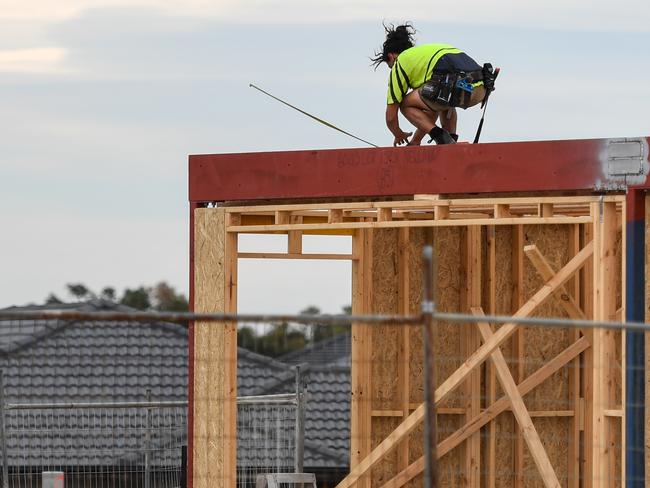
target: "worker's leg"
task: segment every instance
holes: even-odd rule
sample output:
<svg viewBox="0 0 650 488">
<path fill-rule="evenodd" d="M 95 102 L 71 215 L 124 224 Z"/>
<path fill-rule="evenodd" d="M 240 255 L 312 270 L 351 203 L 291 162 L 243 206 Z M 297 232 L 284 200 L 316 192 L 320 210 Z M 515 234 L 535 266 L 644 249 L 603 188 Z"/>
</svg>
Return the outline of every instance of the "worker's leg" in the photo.
<svg viewBox="0 0 650 488">
<path fill-rule="evenodd" d="M 422 140 L 424 136 L 429 133 L 423 129 L 417 128 L 408 145 L 414 146 L 420 145 Z M 431 118 L 432 126 L 433 128 L 438 117 L 438 112 L 428 111 L 427 113 Z"/>
<path fill-rule="evenodd" d="M 438 116 L 437 112 L 434 111 L 422 101 L 418 91 L 414 90 L 407 94 L 400 105 L 400 110 L 407 120 L 417 128 L 420 132 L 428 133 L 435 125 Z"/>
<path fill-rule="evenodd" d="M 404 99 L 400 105 L 401 113 L 417 128 L 408 145 L 420 145 L 425 135 L 430 134 L 431 130 L 436 127 L 436 122 L 441 114 L 447 113 L 447 107 L 433 107 L 425 103 L 420 96 L 417 90 L 409 93 Z M 451 127 L 455 130 L 456 122 L 455 111 L 453 111 L 452 118 L 445 121 L 441 120 L 441 125 Z M 439 141 L 439 136 L 436 136 L 436 140 Z"/>
<path fill-rule="evenodd" d="M 455 108 L 449 108 L 448 110 L 442 113 L 440 118 L 442 128 L 446 130 L 451 134 L 456 134 L 457 126 L 457 112 Z"/>
<path fill-rule="evenodd" d="M 412 145 L 419 145 L 425 134 L 429 134 L 435 140 L 437 144 L 447 144 L 454 143 L 455 139 L 451 137 L 448 131 L 435 125 L 438 116 L 449 111 L 449 107 L 444 106 L 431 103 L 425 103 L 420 94 L 419 90 L 414 90 L 405 96 L 400 106 L 401 112 L 417 129 L 409 144 Z M 449 120 L 440 123 L 456 129 L 456 115 L 454 110 Z"/>
</svg>

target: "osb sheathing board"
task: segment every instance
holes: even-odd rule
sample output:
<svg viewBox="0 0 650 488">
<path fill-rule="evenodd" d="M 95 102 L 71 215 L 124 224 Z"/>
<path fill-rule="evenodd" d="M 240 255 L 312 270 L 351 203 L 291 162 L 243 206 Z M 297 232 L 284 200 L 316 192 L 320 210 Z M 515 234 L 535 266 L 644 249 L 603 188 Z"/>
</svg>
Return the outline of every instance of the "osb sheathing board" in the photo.
<svg viewBox="0 0 650 488">
<path fill-rule="evenodd" d="M 435 279 L 436 309 L 446 312 L 460 312 L 461 294 L 461 240 L 464 233 L 459 227 L 437 228 L 434 236 L 437 273 Z M 397 313 L 398 290 L 398 231 L 393 229 L 374 230 L 372 271 L 373 279 L 373 313 Z M 398 326 L 384 326 L 374 329 L 372 345 L 372 375 L 373 409 L 395 410 L 400 408 L 396 403 L 398 385 L 394 367 L 397 362 Z M 513 312 L 512 241 L 513 227 L 498 225 L 495 229 L 496 254 L 495 297 L 494 312 L 508 316 Z M 524 333 L 524 376 L 529 375 L 571 344 L 568 330 L 527 327 Z M 570 417 L 533 418 L 533 420 L 561 484 L 566 484 L 570 421 Z M 569 226 L 541 226 L 525 225 L 524 230 L 524 244 L 535 244 L 556 271 L 569 261 Z M 564 367 L 524 397 L 528 411 L 570 410 L 568 368 Z M 516 427 L 511 412 L 504 412 L 495 420 L 496 448 L 495 487 L 509 487 L 513 486 L 513 439 Z M 461 363 L 460 346 L 462 326 L 440 322 L 436 324 L 437 383 L 449 376 Z M 430 230 L 410 229 L 410 277 L 411 311 L 418 312 L 421 292 L 422 260 L 422 247 Z M 410 399 L 414 404 L 423 401 L 422 376 L 422 340 L 420 328 L 415 326 L 410 333 Z M 460 458 L 461 445 L 440 459 L 439 472 L 441 486 L 463 486 Z M 393 453 L 372 470 L 372 486 L 377 488 L 397 474 L 397 453 Z M 377 446 L 399 423 L 400 419 L 393 417 L 374 417 L 372 421 L 372 447 Z M 528 300 L 544 283 L 531 264 L 524 258 L 523 300 Z M 442 414 L 438 416 L 438 434 L 440 441 L 460 427 L 464 419 L 462 415 Z M 523 487 L 543 486 L 526 446 L 524 452 Z M 536 316 L 566 317 L 564 310 L 552 297 L 537 311 Z M 410 462 L 422 455 L 422 438 L 420 429 L 410 436 Z M 502 348 L 514 374 L 513 342 L 507 341 Z M 459 407 L 459 392 L 454 392 L 440 407 Z M 482 228 L 483 275 L 486 276 L 486 231 Z M 488 293 L 484 282 L 482 302 L 484 310 L 488 310 Z M 481 452 L 483 476 L 486 442 L 484 438 Z M 410 485 L 418 487 L 422 482 L 419 476 Z M 497 381 L 497 398 L 503 394 Z M 617 252 L 620 257 L 620 238 Z"/>
<path fill-rule="evenodd" d="M 194 406 L 193 487 L 203 488 L 218 480 L 222 483 L 224 454 L 223 395 L 224 373 L 224 348 L 218 346 L 224 343 L 224 328 L 205 323 L 195 323 L 194 328 Z M 195 312 L 221 312 L 224 301 L 224 268 L 223 264 L 224 236 L 224 213 L 209 209 L 196 209 L 195 214 L 195 261 L 202 264 L 195 269 Z"/>
<path fill-rule="evenodd" d="M 193 445 L 193 486 L 197 488 L 235 486 L 236 390 L 236 330 L 233 324 L 224 324 L 196 322 L 194 326 Z M 194 250 L 196 266 L 194 276 L 194 312 L 212 313 L 230 311 L 229 307 L 235 305 L 229 295 L 236 294 L 236 273 L 227 252 L 233 241 L 226 236 L 224 209 L 196 209 L 194 216 Z M 226 288 L 226 277 L 230 283 L 230 287 Z"/>
</svg>

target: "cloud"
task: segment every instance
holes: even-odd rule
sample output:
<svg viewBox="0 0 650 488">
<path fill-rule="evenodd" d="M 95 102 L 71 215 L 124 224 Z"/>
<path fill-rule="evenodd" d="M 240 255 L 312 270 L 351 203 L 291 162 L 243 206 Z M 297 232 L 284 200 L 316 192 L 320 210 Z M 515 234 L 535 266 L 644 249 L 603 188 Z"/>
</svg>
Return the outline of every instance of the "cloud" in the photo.
<svg viewBox="0 0 650 488">
<path fill-rule="evenodd" d="M 123 0 L 0 0 L 0 20 L 6 19 L 12 20 L 52 21 L 57 22 L 79 16 L 87 10 L 106 8 L 128 8 L 133 7 L 163 10 L 173 15 L 186 14 L 201 16 L 208 14 L 215 15 L 222 11 L 225 6 L 232 2 L 228 0 Z"/>
<path fill-rule="evenodd" d="M 62 64 L 65 59 L 66 53 L 65 49 L 57 47 L 43 47 L 39 48 L 13 49 L 4 50 L 0 50 L 0 72 L 43 73 L 47 73 L 58 72 L 62 70 Z"/>
<path fill-rule="evenodd" d="M 0 0 L 0 20 L 27 20 L 35 22 L 57 22 L 78 17 L 90 10 L 107 8 L 118 9 L 139 8 L 162 13 L 171 17 L 255 24 L 302 23 L 317 24 L 328 22 L 338 23 L 389 20 L 412 20 L 418 22 L 434 22 L 440 25 L 451 23 L 483 25 L 526 26 L 539 28 L 606 31 L 619 30 L 649 32 L 650 3 L 645 0 L 621 0 L 614 2 L 607 0 L 535 0 L 523 2 L 516 0 L 500 0 L 489 2 L 482 0 L 466 0 L 461 3 L 454 4 L 454 8 L 441 8 L 432 4 L 429 0 L 404 0 L 398 3 L 391 0 L 244 0 L 114 0 Z"/>
</svg>

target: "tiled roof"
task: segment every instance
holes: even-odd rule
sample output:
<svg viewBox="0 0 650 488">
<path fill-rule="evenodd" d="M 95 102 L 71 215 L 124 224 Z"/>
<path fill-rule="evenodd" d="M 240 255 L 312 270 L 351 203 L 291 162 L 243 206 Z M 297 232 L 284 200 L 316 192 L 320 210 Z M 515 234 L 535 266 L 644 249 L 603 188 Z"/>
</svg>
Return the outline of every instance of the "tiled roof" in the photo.
<svg viewBox="0 0 650 488">
<path fill-rule="evenodd" d="M 188 380 L 188 335 L 185 326 L 168 323 L 144 323 L 110 322 L 94 323 L 70 321 L 5 321 L 0 321 L 0 367 L 4 370 L 6 403 L 146 401 L 146 392 L 150 389 L 152 399 L 164 401 L 186 401 Z M 349 368 L 312 363 L 303 367 L 308 398 L 306 410 L 305 466 L 341 468 L 347 466 L 349 455 L 349 401 L 350 391 Z M 238 396 L 293 392 L 295 387 L 295 373 L 291 365 L 239 348 L 238 353 Z M 85 311 L 118 310 L 127 311 L 131 309 L 108 302 L 96 300 L 89 303 L 5 309 L 10 310 L 74 310 Z M 11 451 L 24 463 L 29 452 L 26 446 L 38 440 L 26 438 L 12 446 L 9 437 Z M 77 461 L 81 464 L 97 461 L 103 455 L 85 450 L 80 437 Z M 143 434 L 132 428 L 122 442 L 135 450 L 137 441 Z M 50 448 L 56 451 L 56 443 L 75 443 L 71 429 L 66 439 L 52 440 Z M 169 431 L 168 436 L 184 437 L 184 433 Z M 9 423 L 16 413 L 10 411 Z M 165 442 L 169 440 L 161 438 L 153 442 Z"/>
<path fill-rule="evenodd" d="M 291 352 L 279 357 L 278 360 L 289 364 L 297 364 L 304 363 L 318 365 L 337 365 L 350 367 L 351 347 L 351 333 L 344 333 L 336 335 L 332 338 L 321 341 L 299 350 Z"/>
</svg>

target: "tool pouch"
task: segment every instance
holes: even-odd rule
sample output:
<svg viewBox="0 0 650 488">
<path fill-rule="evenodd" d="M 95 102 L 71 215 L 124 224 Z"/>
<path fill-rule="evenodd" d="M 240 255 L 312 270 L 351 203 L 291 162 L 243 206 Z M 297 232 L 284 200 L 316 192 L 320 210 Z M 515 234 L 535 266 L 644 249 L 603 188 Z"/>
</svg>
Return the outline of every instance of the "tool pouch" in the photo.
<svg viewBox="0 0 650 488">
<path fill-rule="evenodd" d="M 464 73 L 448 73 L 446 74 L 435 74 L 421 87 L 420 92 L 421 97 L 427 101 L 446 107 L 458 107 L 463 105 L 463 100 L 469 99 L 473 89 Z"/>
</svg>

